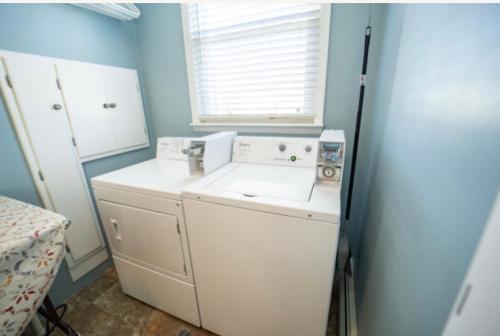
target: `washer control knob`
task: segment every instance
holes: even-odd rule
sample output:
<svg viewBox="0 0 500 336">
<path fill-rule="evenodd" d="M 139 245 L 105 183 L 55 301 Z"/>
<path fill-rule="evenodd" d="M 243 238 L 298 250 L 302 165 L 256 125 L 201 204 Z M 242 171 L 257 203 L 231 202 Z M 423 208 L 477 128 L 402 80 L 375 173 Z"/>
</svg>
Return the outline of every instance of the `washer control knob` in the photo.
<svg viewBox="0 0 500 336">
<path fill-rule="evenodd" d="M 312 151 L 312 147 L 309 145 L 308 144 L 305 148 L 305 151 L 308 153 Z"/>
<path fill-rule="evenodd" d="M 284 152 L 286 149 L 286 145 L 284 143 L 280 143 L 279 146 L 279 150 L 280 152 Z"/>
</svg>

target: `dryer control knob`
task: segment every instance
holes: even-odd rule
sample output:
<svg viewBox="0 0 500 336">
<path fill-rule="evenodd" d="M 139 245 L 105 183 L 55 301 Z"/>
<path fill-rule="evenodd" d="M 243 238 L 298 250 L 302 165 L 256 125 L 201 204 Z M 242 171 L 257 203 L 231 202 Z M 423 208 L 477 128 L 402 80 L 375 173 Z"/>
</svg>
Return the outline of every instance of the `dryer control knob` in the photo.
<svg viewBox="0 0 500 336">
<path fill-rule="evenodd" d="M 305 148 L 305 151 L 308 153 L 312 151 L 312 147 L 309 145 L 308 144 Z"/>
<path fill-rule="evenodd" d="M 279 149 L 282 153 L 283 152 L 286 150 L 286 145 L 284 143 L 280 143 L 279 145 Z"/>
</svg>

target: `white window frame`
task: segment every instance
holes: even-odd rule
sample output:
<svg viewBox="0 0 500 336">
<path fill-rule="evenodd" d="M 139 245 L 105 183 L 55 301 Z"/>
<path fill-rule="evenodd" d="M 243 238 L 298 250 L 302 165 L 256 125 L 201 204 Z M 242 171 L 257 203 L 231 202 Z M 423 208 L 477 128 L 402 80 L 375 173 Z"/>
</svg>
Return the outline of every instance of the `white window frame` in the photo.
<svg viewBox="0 0 500 336">
<path fill-rule="evenodd" d="M 192 118 L 191 125 L 195 131 L 211 132 L 213 131 L 234 130 L 242 132 L 275 133 L 302 134 L 320 134 L 323 128 L 325 97 L 329 42 L 330 28 L 331 4 L 321 4 L 320 19 L 319 53 L 318 58 L 316 103 L 314 116 L 290 116 L 270 115 L 250 117 L 248 116 L 200 116 L 196 97 L 194 72 L 192 58 L 192 50 L 189 26 L 188 4 L 181 4 L 181 9 L 186 65 L 189 88 Z"/>
</svg>

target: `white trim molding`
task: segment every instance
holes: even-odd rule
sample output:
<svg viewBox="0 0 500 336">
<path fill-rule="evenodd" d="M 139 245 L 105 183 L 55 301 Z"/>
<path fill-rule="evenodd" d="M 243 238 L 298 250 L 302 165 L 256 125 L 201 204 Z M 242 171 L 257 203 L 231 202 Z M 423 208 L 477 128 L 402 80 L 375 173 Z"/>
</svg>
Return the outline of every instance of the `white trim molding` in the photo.
<svg viewBox="0 0 500 336">
<path fill-rule="evenodd" d="M 283 124 L 275 123 L 277 124 L 267 123 L 216 123 L 190 123 L 194 130 L 194 131 L 205 132 L 232 131 L 237 131 L 243 133 L 264 133 L 287 134 L 312 135 L 317 135 L 321 134 L 324 125 L 306 124 Z"/>
<path fill-rule="evenodd" d="M 90 256 L 85 259 L 81 262 L 71 267 L 68 267 L 68 270 L 73 281 L 75 282 L 109 258 L 109 254 L 104 246 L 103 248 L 94 253 Z"/>
</svg>

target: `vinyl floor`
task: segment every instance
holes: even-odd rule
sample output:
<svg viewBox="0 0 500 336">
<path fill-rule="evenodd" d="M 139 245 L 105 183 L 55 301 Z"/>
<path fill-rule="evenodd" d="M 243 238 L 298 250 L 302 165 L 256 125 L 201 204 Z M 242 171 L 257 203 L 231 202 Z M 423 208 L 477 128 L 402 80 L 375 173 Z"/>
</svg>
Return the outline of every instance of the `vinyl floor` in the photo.
<svg viewBox="0 0 500 336">
<path fill-rule="evenodd" d="M 106 336 L 110 335 L 131 336 L 178 336 L 182 329 L 190 330 L 190 336 L 207 336 L 215 334 L 192 325 L 124 294 L 121 290 L 115 269 L 111 268 L 93 283 L 76 294 L 67 301 L 67 311 L 63 319 L 83 336 Z M 334 287 L 328 327 L 326 336 L 338 336 L 338 286 L 336 281 Z M 31 332 L 27 330 L 22 336 L 30 336 Z M 65 335 L 57 330 L 52 335 Z"/>
</svg>

